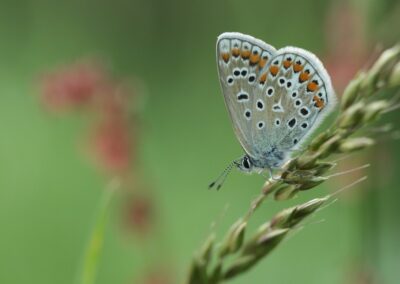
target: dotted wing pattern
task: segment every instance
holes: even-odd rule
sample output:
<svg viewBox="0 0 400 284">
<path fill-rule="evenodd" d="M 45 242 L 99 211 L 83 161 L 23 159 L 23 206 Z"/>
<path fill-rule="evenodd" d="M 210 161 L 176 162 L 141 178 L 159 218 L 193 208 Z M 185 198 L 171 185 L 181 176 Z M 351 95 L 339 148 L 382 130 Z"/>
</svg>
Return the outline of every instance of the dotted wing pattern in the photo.
<svg viewBox="0 0 400 284">
<path fill-rule="evenodd" d="M 276 148 L 284 152 L 288 152 L 299 147 L 307 135 L 313 132 L 324 116 L 332 110 L 335 104 L 336 100 L 329 76 L 321 63 L 315 55 L 303 49 L 292 47 L 286 47 L 277 51 L 272 47 L 257 39 L 237 33 L 224 33 L 217 40 L 217 61 L 220 80 L 226 104 L 231 117 L 236 135 L 247 154 L 254 158 L 262 157 L 268 149 Z"/>
<path fill-rule="evenodd" d="M 305 50 L 292 47 L 287 47 L 279 50 L 275 57 L 271 61 L 266 71 L 261 75 L 268 77 L 262 93 L 266 99 L 266 104 L 269 108 L 264 114 L 264 118 L 267 122 L 270 143 L 283 151 L 287 151 L 295 149 L 304 141 L 306 136 L 314 131 L 325 115 L 332 110 L 336 102 L 329 76 L 316 56 Z M 256 145 L 260 144 L 265 137 L 258 135 Z"/>
<path fill-rule="evenodd" d="M 275 48 L 259 40 L 249 36 L 238 33 L 224 33 L 218 38 L 217 45 L 217 60 L 219 77 L 226 105 L 231 118 L 234 130 L 237 137 L 245 152 L 252 156 L 256 155 L 254 147 L 254 140 L 252 130 L 254 118 L 254 112 L 253 107 L 256 103 L 254 92 L 254 86 L 258 84 L 261 72 L 265 70 L 272 57 L 276 54 Z M 261 109 L 265 107 L 258 104 Z M 266 127 L 264 123 L 261 127 Z"/>
</svg>

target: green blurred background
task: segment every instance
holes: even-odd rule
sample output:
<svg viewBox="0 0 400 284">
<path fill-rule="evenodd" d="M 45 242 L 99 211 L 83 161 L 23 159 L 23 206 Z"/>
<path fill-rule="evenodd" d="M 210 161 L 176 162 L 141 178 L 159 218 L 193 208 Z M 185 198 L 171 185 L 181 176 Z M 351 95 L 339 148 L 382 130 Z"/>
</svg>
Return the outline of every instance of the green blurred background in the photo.
<svg viewBox="0 0 400 284">
<path fill-rule="evenodd" d="M 400 34 L 400 3 L 394 0 L 340 1 L 305 0 L 301 1 L 196 1 L 173 0 L 63 1 L 38 0 L 0 1 L 0 114 L 1 128 L 0 151 L 0 283 L 75 283 L 98 205 L 109 178 L 82 153 L 80 145 L 90 124 L 83 114 L 53 115 L 41 106 L 39 81 L 43 74 L 82 58 L 94 56 L 106 62 L 114 76 L 139 81 L 142 103 L 139 114 L 141 123 L 138 150 L 138 179 L 150 189 L 156 228 L 143 236 L 130 235 L 121 228 L 121 210 L 116 202 L 106 229 L 105 240 L 96 283 L 162 283 L 138 280 L 145 274 L 160 272 L 174 284 L 182 280 L 195 250 L 200 246 L 210 231 L 210 224 L 216 220 L 215 230 L 220 236 L 248 207 L 250 200 L 256 196 L 263 182 L 262 176 L 246 176 L 234 171 L 220 192 L 208 191 L 206 186 L 232 160 L 242 153 L 233 133 L 223 102 L 216 73 L 215 54 L 216 37 L 224 31 L 238 31 L 258 37 L 279 48 L 288 45 L 303 47 L 317 54 L 327 65 L 337 89 L 341 89 L 351 77 L 355 70 L 371 60 L 375 51 L 398 41 Z M 368 153 L 362 153 L 342 162 L 340 168 L 345 169 L 370 163 L 367 182 L 341 195 L 339 201 L 316 214 L 300 232 L 293 235 L 252 271 L 236 279 L 231 283 L 399 283 L 400 271 L 399 177 L 400 151 L 397 140 L 385 139 Z M 357 179 L 361 173 L 338 178 L 324 186 L 300 195 L 297 199 L 283 202 L 268 201 L 252 219 L 250 232 L 281 209 L 329 193 Z M 399 115 L 395 113 L 385 118 L 389 121 L 399 121 Z"/>
</svg>

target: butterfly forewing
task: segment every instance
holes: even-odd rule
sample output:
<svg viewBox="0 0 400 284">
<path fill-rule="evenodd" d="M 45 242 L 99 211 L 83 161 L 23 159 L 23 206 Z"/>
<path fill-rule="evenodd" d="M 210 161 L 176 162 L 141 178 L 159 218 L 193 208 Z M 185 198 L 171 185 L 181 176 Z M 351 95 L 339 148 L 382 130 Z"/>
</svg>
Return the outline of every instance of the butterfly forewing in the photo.
<svg viewBox="0 0 400 284">
<path fill-rule="evenodd" d="M 259 40 L 249 36 L 238 33 L 224 33 L 218 37 L 217 46 L 217 60 L 219 77 L 226 105 L 230 115 L 235 133 L 244 150 L 251 156 L 257 155 L 254 145 L 256 138 L 254 128 L 257 117 L 266 109 L 266 105 L 255 97 L 262 97 L 263 87 L 267 81 L 262 74 L 269 64 L 276 51 L 273 47 Z M 258 126 L 259 130 L 266 130 L 265 123 Z"/>
</svg>

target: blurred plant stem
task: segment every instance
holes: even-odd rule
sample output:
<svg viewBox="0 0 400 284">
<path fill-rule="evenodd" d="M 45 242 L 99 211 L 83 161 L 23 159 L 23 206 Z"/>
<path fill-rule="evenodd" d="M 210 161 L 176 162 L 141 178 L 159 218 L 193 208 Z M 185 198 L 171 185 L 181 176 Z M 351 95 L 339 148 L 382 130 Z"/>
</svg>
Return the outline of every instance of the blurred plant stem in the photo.
<svg viewBox="0 0 400 284">
<path fill-rule="evenodd" d="M 373 145 L 374 141 L 370 134 L 364 130 L 379 118 L 381 114 L 400 108 L 398 95 L 388 99 L 379 95 L 400 92 L 400 44 L 385 51 L 381 55 L 369 70 L 360 72 L 348 85 L 342 94 L 339 115 L 334 123 L 311 141 L 306 149 L 290 160 L 282 168 L 278 179 L 269 179 L 265 184 L 260 194 L 252 203 L 247 213 L 233 224 L 222 242 L 215 245 L 215 234 L 211 235 L 194 258 L 185 283 L 192 284 L 214 284 L 231 279 L 249 270 L 272 251 L 285 237 L 291 231 L 297 228 L 299 223 L 305 218 L 314 212 L 332 196 L 317 198 L 290 208 L 284 209 L 264 224 L 246 241 L 245 236 L 247 223 L 257 208 L 259 208 L 267 197 L 274 193 L 275 200 L 283 200 L 290 199 L 302 191 L 309 190 L 321 184 L 331 177 L 339 175 L 324 176 L 324 174 L 336 166 L 336 162 L 329 162 L 325 160 L 334 154 L 350 153 L 361 150 Z M 228 256 L 232 257 L 233 261 L 225 261 Z M 364 180 L 365 176 L 349 186 Z M 352 137 L 362 132 L 362 137 Z"/>
<path fill-rule="evenodd" d="M 105 230 L 107 223 L 113 198 L 116 192 L 120 186 L 120 182 L 116 179 L 112 179 L 103 192 L 97 212 L 95 217 L 95 221 L 94 226 L 90 234 L 90 238 L 85 250 L 83 258 L 82 267 L 77 284 L 91 284 L 95 283 L 96 276 L 102 250 Z"/>
</svg>

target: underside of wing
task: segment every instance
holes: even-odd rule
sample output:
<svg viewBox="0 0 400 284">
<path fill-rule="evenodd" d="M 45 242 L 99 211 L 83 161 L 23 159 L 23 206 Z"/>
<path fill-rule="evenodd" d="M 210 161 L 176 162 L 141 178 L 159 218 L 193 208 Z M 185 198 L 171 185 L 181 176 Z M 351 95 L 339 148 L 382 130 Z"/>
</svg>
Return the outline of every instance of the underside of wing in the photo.
<svg viewBox="0 0 400 284">
<path fill-rule="evenodd" d="M 255 155 L 254 142 L 254 127 L 256 127 L 254 118 L 257 114 L 255 108 L 257 105 L 257 100 L 255 94 L 262 92 L 263 86 L 266 82 L 266 77 L 262 75 L 276 53 L 275 48 L 257 39 L 250 36 L 237 33 L 223 33 L 218 37 L 217 44 L 217 61 L 219 77 L 225 101 L 233 126 L 236 135 L 240 143 L 249 156 Z"/>
<path fill-rule="evenodd" d="M 316 56 L 305 50 L 293 47 L 287 47 L 279 50 L 273 58 L 262 75 L 266 77 L 266 83 L 263 89 L 263 95 L 267 108 L 265 114 L 265 119 L 268 123 L 266 129 L 273 145 L 284 151 L 289 151 L 298 148 L 308 135 L 312 133 L 315 129 L 322 121 L 325 116 L 333 109 L 336 103 L 336 99 L 329 76 L 322 64 Z M 265 139 L 265 137 L 260 136 L 256 139 Z"/>
</svg>

